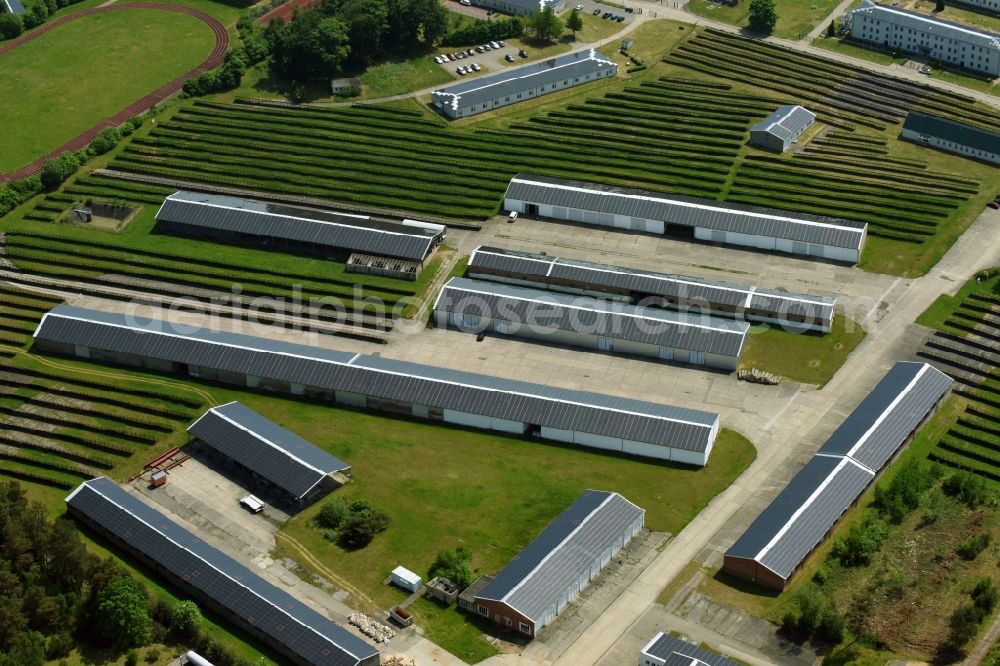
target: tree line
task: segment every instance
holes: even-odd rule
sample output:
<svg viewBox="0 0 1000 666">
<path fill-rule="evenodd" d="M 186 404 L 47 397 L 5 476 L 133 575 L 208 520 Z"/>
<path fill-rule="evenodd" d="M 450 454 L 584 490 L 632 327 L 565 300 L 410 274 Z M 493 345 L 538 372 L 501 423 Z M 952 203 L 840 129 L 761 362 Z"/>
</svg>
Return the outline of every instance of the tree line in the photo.
<svg viewBox="0 0 1000 666">
<path fill-rule="evenodd" d="M 65 517 L 51 521 L 43 504 L 28 501 L 22 487 L 14 481 L 0 483 L 0 666 L 43 666 L 44 662 L 66 658 L 74 648 L 85 646 L 107 652 L 108 656 L 125 654 L 125 664 L 138 664 L 140 648 L 145 648 L 145 659 L 151 663 L 159 659 L 159 648 L 152 644 L 172 642 L 192 647 L 219 666 L 249 666 L 244 659 L 233 656 L 215 640 L 204 634 L 199 607 L 189 600 L 172 604 L 159 600 L 114 557 L 98 557 L 87 550 L 74 524 Z"/>
</svg>

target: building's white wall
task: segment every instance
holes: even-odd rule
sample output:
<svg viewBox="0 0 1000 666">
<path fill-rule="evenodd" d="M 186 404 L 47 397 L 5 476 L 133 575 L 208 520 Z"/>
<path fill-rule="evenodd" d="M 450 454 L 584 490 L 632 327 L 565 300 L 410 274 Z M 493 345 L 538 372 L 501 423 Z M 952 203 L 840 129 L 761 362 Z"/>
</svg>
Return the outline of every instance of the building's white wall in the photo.
<svg viewBox="0 0 1000 666">
<path fill-rule="evenodd" d="M 446 422 L 482 429 L 487 429 L 516 434 L 522 434 L 527 430 L 527 425 L 521 422 L 513 421 L 457 411 L 445 409 L 443 412 L 443 420 Z"/>
<path fill-rule="evenodd" d="M 851 37 L 856 40 L 876 45 L 880 47 L 902 51 L 995 77 L 1000 75 L 1000 49 L 983 46 L 959 32 L 913 28 L 897 24 L 897 17 L 883 14 L 875 14 L 858 11 L 851 14 L 850 25 Z"/>
<path fill-rule="evenodd" d="M 545 439 L 567 443 L 576 443 L 574 435 L 576 434 L 571 430 L 558 429 L 546 426 L 541 426 L 539 432 L 539 436 Z"/>
<path fill-rule="evenodd" d="M 594 434 L 576 431 L 574 434 L 574 441 L 580 445 L 589 447 L 615 451 L 619 452 L 623 451 L 623 442 L 621 438 L 617 438 Z"/>
<path fill-rule="evenodd" d="M 962 144 L 958 144 L 935 137 L 920 134 L 910 129 L 904 129 L 902 133 L 902 137 L 913 141 L 922 145 L 931 146 L 949 152 L 976 159 L 987 161 L 996 164 L 1000 164 L 1000 154 L 977 150 L 971 148 Z"/>
<path fill-rule="evenodd" d="M 336 391 L 336 402 L 347 405 L 356 407 L 365 408 L 367 405 L 367 400 L 365 395 L 357 393 L 342 391 Z"/>
</svg>

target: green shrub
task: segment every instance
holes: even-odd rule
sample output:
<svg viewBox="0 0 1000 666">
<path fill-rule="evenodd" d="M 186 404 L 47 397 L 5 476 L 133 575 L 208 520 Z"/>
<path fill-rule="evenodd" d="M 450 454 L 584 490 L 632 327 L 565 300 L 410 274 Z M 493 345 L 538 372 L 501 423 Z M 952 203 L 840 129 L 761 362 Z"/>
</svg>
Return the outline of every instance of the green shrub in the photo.
<svg viewBox="0 0 1000 666">
<path fill-rule="evenodd" d="M 11 13 L 0 13 L 0 39 L 11 39 L 20 35 L 24 28 L 22 18 L 18 15 Z"/>
<path fill-rule="evenodd" d="M 993 583 L 992 579 L 984 577 L 978 580 L 971 593 L 972 598 L 976 607 L 982 610 L 985 614 L 989 614 L 995 606 L 998 600 L 998 593 Z"/>
<path fill-rule="evenodd" d="M 87 149 L 88 154 L 91 156 L 103 155 L 111 151 L 117 144 L 121 137 L 120 131 L 114 127 L 109 127 L 101 131 L 90 144 Z"/>
<path fill-rule="evenodd" d="M 97 605 L 95 623 L 109 643 L 125 647 L 141 646 L 149 641 L 152 622 L 149 611 L 149 600 L 147 591 L 143 586 L 132 578 L 126 575 L 116 579 L 101 590 L 97 598 Z"/>
<path fill-rule="evenodd" d="M 846 536 L 836 541 L 832 551 L 833 556 L 839 559 L 842 565 L 849 567 L 862 566 L 869 564 L 872 557 L 881 547 L 888 535 L 888 526 L 872 514 L 866 514 L 862 521 L 853 525 Z"/>
<path fill-rule="evenodd" d="M 351 511 L 345 501 L 339 497 L 335 497 L 326 500 L 321 507 L 315 519 L 315 523 L 319 526 L 326 529 L 333 530 L 339 529 Z"/>
<path fill-rule="evenodd" d="M 78 156 L 72 152 L 68 152 L 62 154 L 55 158 L 46 161 L 40 174 L 40 180 L 43 186 L 47 188 L 53 188 L 58 186 L 76 171 L 80 164 Z"/>
<path fill-rule="evenodd" d="M 986 480 L 976 475 L 963 471 L 955 471 L 945 479 L 942 488 L 945 493 L 961 501 L 971 507 L 975 507 L 994 503 L 994 496 Z"/>
<path fill-rule="evenodd" d="M 971 605 L 964 605 L 956 610 L 949 619 L 949 625 L 951 630 L 950 641 L 954 646 L 959 647 L 964 645 L 976 635 L 979 626 L 983 618 L 983 614 L 981 610 Z"/>
<path fill-rule="evenodd" d="M 838 612 L 831 598 L 824 593 L 816 584 L 810 583 L 801 589 L 793 599 L 794 607 L 785 612 L 782 623 L 783 628 L 787 631 L 799 634 L 806 638 L 814 638 L 832 644 L 840 643 L 843 638 L 845 623 L 843 616 Z"/>
<path fill-rule="evenodd" d="M 959 556 L 966 560 L 974 560 L 984 550 L 989 546 L 992 540 L 992 534 L 985 532 L 969 538 L 961 542 L 956 549 Z"/>
<path fill-rule="evenodd" d="M 922 461 L 909 461 L 900 467 L 898 471 L 887 486 L 882 485 L 876 486 L 874 504 L 880 514 L 894 523 L 899 523 L 909 512 L 918 507 L 924 494 L 934 483 L 931 465 Z"/>
<path fill-rule="evenodd" d="M 124 664 L 126 666 L 138 666 L 139 657 L 137 651 L 134 649 L 129 649 L 126 654 Z"/>
<path fill-rule="evenodd" d="M 200 628 L 202 621 L 202 616 L 198 607 L 193 601 L 186 600 L 180 601 L 171 609 L 170 628 L 181 638 L 189 638 L 197 633 Z"/>
<path fill-rule="evenodd" d="M 461 588 L 465 588 L 472 584 L 474 577 L 471 568 L 472 553 L 462 545 L 453 550 L 439 550 L 428 572 L 428 578 L 440 576 L 448 579 Z"/>
</svg>

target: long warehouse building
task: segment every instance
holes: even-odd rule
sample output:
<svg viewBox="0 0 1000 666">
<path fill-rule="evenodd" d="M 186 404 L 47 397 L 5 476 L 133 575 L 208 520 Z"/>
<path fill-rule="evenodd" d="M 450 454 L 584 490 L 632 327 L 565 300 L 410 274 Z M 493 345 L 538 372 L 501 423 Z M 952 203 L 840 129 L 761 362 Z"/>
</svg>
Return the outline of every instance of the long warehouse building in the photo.
<svg viewBox="0 0 1000 666">
<path fill-rule="evenodd" d="M 66 498 L 69 514 L 95 531 L 219 615 L 282 654 L 292 663 L 301 666 L 378 666 L 381 657 L 375 648 L 267 581 L 168 518 L 106 477 L 100 477 L 83 482 Z"/>
<path fill-rule="evenodd" d="M 529 636 L 534 636 L 556 616 L 643 528 L 645 511 L 617 493 L 593 490 L 587 490 L 552 522 L 491 581 L 476 594 L 473 605 L 479 615 Z"/>
<path fill-rule="evenodd" d="M 724 555 L 723 571 L 765 587 L 783 590 L 805 560 L 898 452 L 913 436 L 949 392 L 952 379 L 925 363 L 898 362 L 839 427 L 804 468 L 798 473 Z"/>
<path fill-rule="evenodd" d="M 634 304 L 680 310 L 706 311 L 713 315 L 777 325 L 790 328 L 829 332 L 832 325 L 836 300 L 831 298 L 702 279 L 694 277 L 660 273 L 580 261 L 536 253 L 518 252 L 494 247 L 480 246 L 471 254 L 468 265 L 468 275 L 473 278 L 611 299 Z"/>
<path fill-rule="evenodd" d="M 581 391 L 560 388 L 384 358 L 287 343 L 274 339 L 203 329 L 152 319 L 138 321 L 132 316 L 60 305 L 44 315 L 33 337 L 39 350 L 194 377 L 206 380 L 327 400 L 350 406 L 545 439 L 629 454 L 696 465 L 706 465 L 719 429 L 718 414 Z"/>
<path fill-rule="evenodd" d="M 345 260 L 352 254 L 370 255 L 422 263 L 444 237 L 444 228 L 438 225 L 409 226 L 405 224 L 373 219 L 367 216 L 333 212 L 221 195 L 179 191 L 167 197 L 156 215 L 158 231 L 191 237 L 243 244 L 259 245 L 274 249 L 328 256 Z"/>
<path fill-rule="evenodd" d="M 747 340 L 749 324 L 702 314 L 684 314 L 663 310 L 492 282 L 454 277 L 443 287 L 433 307 L 438 328 L 452 328 L 477 333 L 485 331 L 553 343 L 637 355 L 731 371 L 736 369 Z"/>
<path fill-rule="evenodd" d="M 867 236 L 867 223 L 842 219 L 772 210 L 765 208 L 669 194 L 533 175 L 519 174 L 512 179 L 504 196 L 504 208 L 520 214 L 662 235 L 673 235 L 729 245 L 781 252 L 857 264 Z"/>
<path fill-rule="evenodd" d="M 322 494 L 342 485 L 350 466 L 310 442 L 273 422 L 242 404 L 236 401 L 211 408 L 186 430 L 195 437 L 198 445 L 206 449 L 214 456 L 244 472 L 260 485 L 287 501 L 300 505 L 310 502 Z"/>
</svg>

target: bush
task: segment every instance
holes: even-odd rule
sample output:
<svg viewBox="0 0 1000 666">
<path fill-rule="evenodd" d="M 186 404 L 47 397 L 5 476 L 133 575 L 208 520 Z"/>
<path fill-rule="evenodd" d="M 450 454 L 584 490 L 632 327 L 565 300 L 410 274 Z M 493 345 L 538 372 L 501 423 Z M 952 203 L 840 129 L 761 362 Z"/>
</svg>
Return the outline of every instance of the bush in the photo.
<svg viewBox="0 0 1000 666">
<path fill-rule="evenodd" d="M 108 642 L 125 647 L 142 646 L 149 640 L 152 622 L 149 612 L 149 600 L 145 588 L 131 577 L 121 576 L 110 583 L 100 591 L 97 600 L 97 610 L 95 626 L 100 628 Z"/>
<path fill-rule="evenodd" d="M 114 127 L 109 127 L 101 131 L 90 144 L 87 149 L 88 156 L 93 156 L 102 155 L 111 151 L 117 144 L 121 137 L 120 131 Z"/>
<path fill-rule="evenodd" d="M 998 594 L 993 582 L 990 578 L 981 578 L 977 582 L 971 593 L 972 598 L 976 607 L 982 610 L 984 614 L 989 614 L 995 606 L 998 600 Z"/>
<path fill-rule="evenodd" d="M 983 533 L 969 538 L 960 543 L 956 549 L 959 556 L 966 560 L 974 560 L 984 550 L 990 545 L 992 538 L 991 533 Z"/>
<path fill-rule="evenodd" d="M 982 610 L 970 605 L 966 605 L 957 609 L 952 615 L 949 620 L 949 625 L 951 630 L 950 641 L 954 646 L 959 647 L 965 644 L 974 637 L 983 618 Z"/>
<path fill-rule="evenodd" d="M 47 188 L 53 188 L 58 186 L 76 171 L 80 164 L 77 154 L 72 152 L 67 152 L 45 162 L 39 177 L 42 185 Z"/>
<path fill-rule="evenodd" d="M 156 663 L 160 658 L 161 653 L 159 648 L 154 646 L 148 649 L 145 654 L 145 661 L 150 664 Z"/>
<path fill-rule="evenodd" d="M 137 651 L 134 649 L 130 649 L 126 654 L 124 662 L 125 666 L 138 666 L 139 657 Z"/>
<path fill-rule="evenodd" d="M 833 644 L 840 643 L 843 639 L 845 620 L 835 607 L 832 601 L 816 584 L 810 583 L 797 593 L 794 599 L 795 608 L 788 610 L 783 617 L 782 626 L 787 631 L 797 633 L 806 638 L 813 638 Z"/>
<path fill-rule="evenodd" d="M 339 497 L 335 497 L 325 501 L 315 519 L 315 523 L 322 528 L 333 530 L 339 529 L 350 512 L 349 508 L 345 501 Z"/>
<path fill-rule="evenodd" d="M 902 466 L 887 486 L 880 485 L 876 487 L 874 504 L 880 514 L 894 523 L 899 523 L 911 511 L 918 507 L 924 494 L 934 483 L 931 466 L 921 461 L 909 461 Z"/>
<path fill-rule="evenodd" d="M 76 645 L 75 641 L 70 633 L 65 631 L 59 633 L 53 634 L 48 637 L 46 643 L 46 659 L 51 660 L 60 659 L 69 655 L 69 654 Z"/>
<path fill-rule="evenodd" d="M 2 13 L 0 16 L 0 39 L 11 39 L 20 35 L 24 28 L 22 20 L 20 16 L 12 13 Z"/>
<path fill-rule="evenodd" d="M 356 501 L 350 505 L 350 513 L 343 522 L 338 541 L 343 547 L 353 549 L 361 548 L 369 544 L 375 535 L 386 530 L 391 522 L 388 515 L 370 506 L 366 501 Z"/>
<path fill-rule="evenodd" d="M 465 588 L 472 584 L 474 577 L 471 568 L 472 553 L 462 545 L 453 550 L 439 550 L 437 555 L 428 572 L 428 578 L 440 576 L 448 579 L 461 588 Z"/>
<path fill-rule="evenodd" d="M 524 32 L 524 21 L 518 17 L 511 18 L 488 21 L 479 21 L 460 29 L 447 33 L 442 39 L 442 45 L 451 46 L 478 44 L 485 42 L 522 36 Z"/>
<path fill-rule="evenodd" d="M 834 545 L 832 553 L 845 566 L 850 567 L 861 566 L 869 564 L 872 557 L 881 547 L 888 535 L 888 526 L 872 514 L 866 514 L 865 518 L 859 523 L 853 525 L 846 537 L 838 540 Z"/>
<path fill-rule="evenodd" d="M 142 126 L 144 122 L 144 118 L 141 116 L 134 116 L 125 122 L 120 128 L 120 132 L 122 136 L 129 136 Z"/>
<path fill-rule="evenodd" d="M 994 498 L 986 480 L 976 475 L 961 471 L 956 471 L 946 478 L 942 486 L 944 492 L 971 507 L 976 507 L 993 503 Z"/>
<path fill-rule="evenodd" d="M 179 637 L 187 639 L 196 634 L 200 628 L 202 621 L 202 616 L 197 605 L 192 601 L 180 601 L 171 609 L 170 627 Z"/>
</svg>

